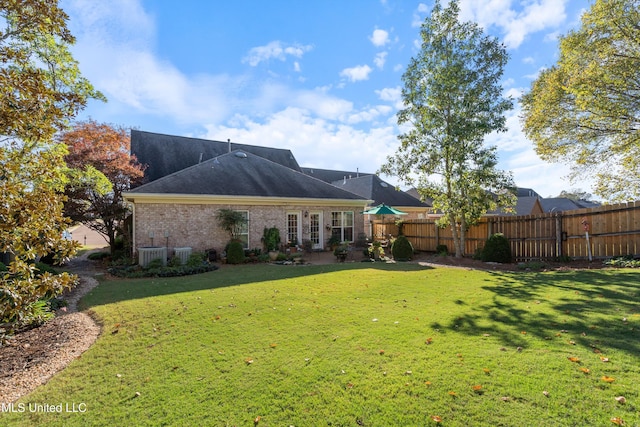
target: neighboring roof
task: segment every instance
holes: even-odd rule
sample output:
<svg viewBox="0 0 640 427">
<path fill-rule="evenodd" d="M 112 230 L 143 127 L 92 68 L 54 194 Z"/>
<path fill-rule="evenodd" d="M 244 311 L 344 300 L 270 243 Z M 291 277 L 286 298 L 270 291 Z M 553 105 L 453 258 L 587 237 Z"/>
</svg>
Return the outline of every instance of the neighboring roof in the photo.
<svg viewBox="0 0 640 427">
<path fill-rule="evenodd" d="M 415 187 L 412 187 L 412 188 L 404 192 L 420 201 L 422 201 L 421 196 L 418 191 Z M 430 198 L 426 198 L 423 202 L 430 206 L 432 206 L 432 201 L 434 200 Z"/>
<path fill-rule="evenodd" d="M 296 171 L 301 171 L 298 163 L 290 150 L 264 147 L 202 139 L 168 135 L 137 130 L 131 130 L 131 153 L 135 155 L 140 163 L 148 166 L 145 172 L 145 178 L 150 182 L 178 171 L 192 166 L 204 161 L 220 156 L 234 150 L 241 150 L 264 158 Z"/>
<path fill-rule="evenodd" d="M 583 200 L 579 200 L 575 201 L 567 198 L 557 197 L 559 198 L 549 198 L 541 199 L 541 203 L 544 210 L 544 212 L 560 212 L 580 209 L 587 208 L 599 207 L 601 203 L 589 201 Z"/>
<path fill-rule="evenodd" d="M 392 185 L 384 181 L 376 175 L 368 175 L 357 178 L 343 179 L 333 182 L 332 185 L 347 191 L 354 193 L 367 199 L 373 200 L 372 205 L 384 204 L 395 207 L 419 207 L 430 208 L 429 204 L 424 203 L 417 199 L 402 191 L 398 190 Z"/>
<path fill-rule="evenodd" d="M 357 171 L 356 172 L 350 171 L 330 170 L 305 167 L 302 167 L 301 170 L 304 173 L 315 178 L 319 179 L 328 183 L 332 183 L 336 181 L 346 179 L 372 175 L 374 174 L 369 173 L 365 173 Z"/>
<path fill-rule="evenodd" d="M 237 150 L 179 171 L 133 189 L 128 195 L 133 197 L 137 194 L 204 195 L 225 196 L 273 197 L 317 199 L 361 200 L 366 203 L 366 199 L 254 154 Z"/>
<path fill-rule="evenodd" d="M 534 189 L 517 187 L 516 190 L 516 196 L 519 197 L 536 197 L 540 198 L 540 196 L 536 191 L 532 190 Z"/>
<path fill-rule="evenodd" d="M 505 212 L 504 209 L 500 209 L 487 212 L 488 215 L 531 215 L 544 213 L 541 203 L 539 198 L 535 196 L 527 196 L 523 197 L 517 197 L 516 204 L 514 207 L 514 212 L 510 213 Z"/>
</svg>

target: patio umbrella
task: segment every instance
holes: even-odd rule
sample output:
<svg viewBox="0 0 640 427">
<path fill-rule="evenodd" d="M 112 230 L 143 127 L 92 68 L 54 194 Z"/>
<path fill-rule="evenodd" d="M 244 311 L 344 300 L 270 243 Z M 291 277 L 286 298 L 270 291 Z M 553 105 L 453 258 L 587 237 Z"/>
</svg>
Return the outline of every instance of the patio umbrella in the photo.
<svg viewBox="0 0 640 427">
<path fill-rule="evenodd" d="M 384 203 L 369 209 L 363 212 L 363 214 L 376 215 L 382 215 L 382 220 L 384 223 L 384 215 L 408 215 L 406 213 L 387 205 Z M 371 222 L 370 227 L 374 226 Z M 372 234 L 374 230 L 370 230 Z"/>
<path fill-rule="evenodd" d="M 408 214 L 383 203 L 375 207 L 369 209 L 363 212 L 363 214 L 378 215 L 406 215 Z"/>
</svg>

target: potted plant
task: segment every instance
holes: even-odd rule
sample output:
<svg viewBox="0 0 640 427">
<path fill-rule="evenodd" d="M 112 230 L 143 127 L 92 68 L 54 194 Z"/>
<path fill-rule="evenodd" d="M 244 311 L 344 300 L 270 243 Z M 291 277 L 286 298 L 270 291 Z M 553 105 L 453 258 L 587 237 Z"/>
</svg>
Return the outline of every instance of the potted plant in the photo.
<svg viewBox="0 0 640 427">
<path fill-rule="evenodd" d="M 339 262 L 343 262 L 345 261 L 348 254 L 348 246 L 343 244 L 338 246 L 337 246 L 335 250 L 334 249 L 334 254 Z"/>
<path fill-rule="evenodd" d="M 327 243 L 331 250 L 334 250 L 341 244 L 340 237 L 334 234 L 328 239 Z"/>
<path fill-rule="evenodd" d="M 281 241 L 280 236 L 279 229 L 275 227 L 267 228 L 265 226 L 263 233 L 263 238 L 262 238 L 265 249 L 269 254 L 270 259 L 276 261 L 278 254 L 278 249 Z"/>
<path fill-rule="evenodd" d="M 294 236 L 292 240 L 289 243 L 290 254 L 291 253 L 296 253 L 298 249 L 298 240 L 296 236 Z"/>
<path fill-rule="evenodd" d="M 385 254 L 384 249 L 380 241 L 374 241 L 368 248 L 368 252 L 371 259 L 383 259 L 385 258 Z"/>
</svg>

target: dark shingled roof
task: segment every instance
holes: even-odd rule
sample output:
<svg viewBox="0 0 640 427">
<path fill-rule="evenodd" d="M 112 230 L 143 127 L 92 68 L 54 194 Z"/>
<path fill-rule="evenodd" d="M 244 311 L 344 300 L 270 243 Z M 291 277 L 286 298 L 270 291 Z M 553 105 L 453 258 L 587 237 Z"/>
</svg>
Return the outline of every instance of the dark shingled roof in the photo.
<svg viewBox="0 0 640 427">
<path fill-rule="evenodd" d="M 529 188 L 517 187 L 516 190 L 516 196 L 519 197 L 536 197 L 541 198 L 539 194 L 535 191 L 534 190 Z"/>
<path fill-rule="evenodd" d="M 370 173 L 348 171 L 332 170 L 312 168 L 306 167 L 302 167 L 301 169 L 303 173 L 326 182 L 328 183 L 332 183 L 336 181 L 344 179 L 346 177 L 347 179 L 365 176 L 374 175 Z"/>
<path fill-rule="evenodd" d="M 517 205 L 513 206 L 514 212 L 512 213 L 510 212 L 508 213 L 503 209 L 492 210 L 486 213 L 492 215 L 503 215 L 507 216 L 512 215 L 531 215 L 541 213 L 542 208 L 541 204 L 537 209 L 537 203 L 540 199 L 536 196 L 518 196 L 516 200 L 516 204 Z"/>
<path fill-rule="evenodd" d="M 373 206 L 378 205 L 383 203 L 389 206 L 420 207 L 426 208 L 431 206 L 402 191 L 398 190 L 392 185 L 387 183 L 375 175 L 369 175 L 356 178 L 338 180 L 332 183 L 335 186 L 342 189 L 359 195 L 365 198 L 373 200 Z"/>
<path fill-rule="evenodd" d="M 131 130 L 131 153 L 135 155 L 140 163 L 148 166 L 144 173 L 148 183 L 152 181 L 197 164 L 201 161 L 205 161 L 230 152 L 228 142 L 217 141 L 161 134 L 136 130 Z M 298 163 L 290 150 L 247 145 L 243 144 L 231 143 L 231 150 L 241 150 L 264 158 L 296 171 L 301 171 Z"/>
<path fill-rule="evenodd" d="M 233 196 L 278 197 L 323 199 L 362 200 L 364 205 L 366 199 L 284 166 L 253 154 L 238 150 L 192 166 L 136 188 L 130 194 L 150 193 L 157 194 L 214 195 Z"/>
<path fill-rule="evenodd" d="M 566 198 L 547 198 L 541 200 L 541 203 L 545 212 L 558 212 L 581 209 L 582 208 L 571 200 Z"/>
</svg>

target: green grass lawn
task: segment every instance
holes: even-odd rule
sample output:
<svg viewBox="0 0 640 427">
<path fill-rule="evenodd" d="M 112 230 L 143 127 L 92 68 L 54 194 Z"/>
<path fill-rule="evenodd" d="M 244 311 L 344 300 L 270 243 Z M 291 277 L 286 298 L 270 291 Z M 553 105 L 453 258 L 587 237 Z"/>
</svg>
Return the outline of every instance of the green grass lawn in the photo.
<svg viewBox="0 0 640 427">
<path fill-rule="evenodd" d="M 447 426 L 606 426 L 618 419 L 631 426 L 640 424 L 640 270 L 604 270 L 533 273 L 498 273 L 411 265 L 349 264 L 305 267 L 264 265 L 229 267 L 199 276 L 151 280 L 105 281 L 81 302 L 103 321 L 103 334 L 90 350 L 36 392 L 21 400 L 28 410 L 0 416 L 0 425 L 101 426 L 109 425 L 298 426 L 436 426 L 435 416 Z M 28 405 L 37 403 L 81 408 L 84 412 L 29 412 Z M 615 400 L 624 395 L 626 404 Z"/>
</svg>

